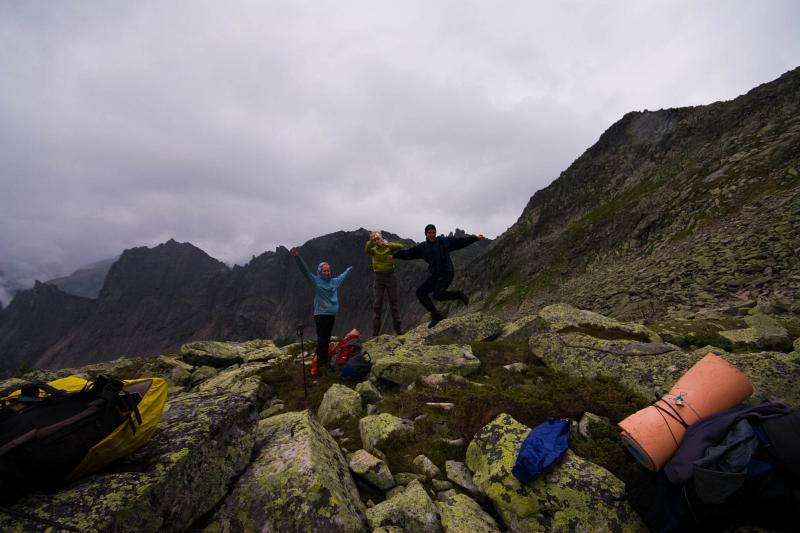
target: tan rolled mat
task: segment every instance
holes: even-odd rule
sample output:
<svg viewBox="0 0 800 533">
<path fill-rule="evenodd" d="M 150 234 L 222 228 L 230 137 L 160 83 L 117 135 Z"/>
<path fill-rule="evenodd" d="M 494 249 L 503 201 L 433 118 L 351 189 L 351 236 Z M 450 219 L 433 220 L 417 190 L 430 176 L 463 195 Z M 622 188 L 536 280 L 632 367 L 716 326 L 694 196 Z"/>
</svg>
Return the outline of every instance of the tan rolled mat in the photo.
<svg viewBox="0 0 800 533">
<path fill-rule="evenodd" d="M 683 439 L 687 427 L 704 418 L 740 404 L 753 393 L 753 386 L 745 375 L 726 361 L 713 353 L 708 353 L 682 376 L 667 394 L 653 404 L 627 417 L 618 424 L 623 430 L 621 436 L 626 446 L 641 464 L 653 471 L 659 471 L 676 451 Z"/>
</svg>

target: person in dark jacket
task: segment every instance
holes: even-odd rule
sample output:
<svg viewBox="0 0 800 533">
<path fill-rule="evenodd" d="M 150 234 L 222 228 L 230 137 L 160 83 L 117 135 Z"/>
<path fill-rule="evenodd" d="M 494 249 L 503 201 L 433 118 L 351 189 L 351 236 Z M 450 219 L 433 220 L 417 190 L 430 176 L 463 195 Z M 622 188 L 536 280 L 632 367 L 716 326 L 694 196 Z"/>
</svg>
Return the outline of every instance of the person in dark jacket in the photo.
<svg viewBox="0 0 800 533">
<path fill-rule="evenodd" d="M 294 257 L 301 272 L 312 285 L 315 291 L 314 306 L 314 317 L 317 335 L 317 344 L 316 353 L 319 371 L 329 368 L 329 357 L 328 348 L 336 315 L 339 309 L 338 296 L 338 289 L 350 273 L 353 267 L 348 267 L 343 273 L 336 277 L 332 277 L 332 270 L 328 262 L 320 262 L 317 267 L 316 274 L 311 273 L 295 247 L 289 253 Z"/>
<path fill-rule="evenodd" d="M 410 248 L 406 248 L 395 252 L 394 257 L 403 260 L 423 259 L 428 263 L 429 276 L 423 284 L 417 289 L 416 294 L 423 307 L 431 313 L 431 320 L 428 327 L 433 327 L 445 317 L 435 306 L 428 295 L 432 293 L 433 299 L 438 301 L 459 300 L 467 307 L 469 301 L 468 296 L 459 290 L 452 291 L 448 289 L 454 277 L 454 268 L 450 252 L 463 248 L 485 237 L 481 235 L 470 235 L 463 237 L 448 237 L 436 235 L 436 227 L 432 224 L 428 224 L 425 228 L 426 240 Z"/>
</svg>

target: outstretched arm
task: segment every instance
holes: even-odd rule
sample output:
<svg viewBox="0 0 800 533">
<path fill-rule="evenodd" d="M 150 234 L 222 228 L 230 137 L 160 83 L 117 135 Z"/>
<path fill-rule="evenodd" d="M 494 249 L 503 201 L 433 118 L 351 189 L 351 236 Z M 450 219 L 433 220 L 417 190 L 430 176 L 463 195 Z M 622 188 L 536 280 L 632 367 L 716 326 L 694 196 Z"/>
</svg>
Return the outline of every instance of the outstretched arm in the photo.
<svg viewBox="0 0 800 533">
<path fill-rule="evenodd" d="M 332 280 L 335 287 L 339 287 L 349 275 L 352 270 L 352 266 L 349 266 L 343 273 L 336 277 Z"/>
<path fill-rule="evenodd" d="M 304 261 L 300 255 L 297 248 L 292 248 L 290 253 L 294 258 L 301 272 L 308 280 L 310 282 L 314 285 L 314 280 L 312 275 Z"/>
<path fill-rule="evenodd" d="M 408 248 L 401 249 L 393 253 L 394 258 L 404 260 L 422 259 L 421 249 L 420 245 L 415 245 L 415 246 Z"/>
<path fill-rule="evenodd" d="M 448 237 L 448 250 L 453 251 L 461 249 L 473 243 L 483 239 L 485 237 L 481 234 L 479 235 L 471 235 L 463 237 Z"/>
</svg>

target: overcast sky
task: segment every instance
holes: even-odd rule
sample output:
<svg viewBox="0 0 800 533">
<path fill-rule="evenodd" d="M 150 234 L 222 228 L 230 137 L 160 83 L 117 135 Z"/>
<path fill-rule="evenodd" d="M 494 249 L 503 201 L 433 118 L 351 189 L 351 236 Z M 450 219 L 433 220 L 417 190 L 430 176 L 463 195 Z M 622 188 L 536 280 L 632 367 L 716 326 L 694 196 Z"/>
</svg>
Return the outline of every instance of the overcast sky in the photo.
<svg viewBox="0 0 800 533">
<path fill-rule="evenodd" d="M 425 223 L 434 222 L 442 233 L 458 227 L 494 238 L 514 223 L 532 194 L 549 183 L 627 111 L 706 104 L 735 97 L 800 65 L 800 1 L 776 1 L 478 2 L 456 1 L 82 1 L 0 1 L 0 219 L 0 299 L 7 304 L 8 286 L 62 275 L 133 246 L 154 245 L 171 238 L 192 242 L 223 262 L 239 263 L 279 245 L 293 246 L 338 229 L 381 228 L 421 240 Z"/>
</svg>

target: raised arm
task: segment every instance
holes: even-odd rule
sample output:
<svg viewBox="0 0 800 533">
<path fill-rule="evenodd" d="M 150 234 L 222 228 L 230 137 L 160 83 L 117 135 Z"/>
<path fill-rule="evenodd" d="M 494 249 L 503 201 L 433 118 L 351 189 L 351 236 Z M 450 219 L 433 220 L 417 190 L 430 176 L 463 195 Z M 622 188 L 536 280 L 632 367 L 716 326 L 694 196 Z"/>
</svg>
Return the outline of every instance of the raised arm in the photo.
<svg viewBox="0 0 800 533">
<path fill-rule="evenodd" d="M 294 258 L 301 272 L 307 280 L 313 284 L 316 284 L 313 277 L 307 266 L 296 248 L 293 248 L 290 252 Z"/>
<path fill-rule="evenodd" d="M 332 280 L 333 285 L 337 288 L 340 286 L 349 275 L 352 270 L 352 266 L 349 266 L 343 273 L 336 277 Z"/>
</svg>

